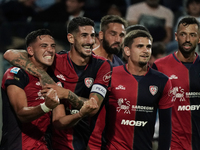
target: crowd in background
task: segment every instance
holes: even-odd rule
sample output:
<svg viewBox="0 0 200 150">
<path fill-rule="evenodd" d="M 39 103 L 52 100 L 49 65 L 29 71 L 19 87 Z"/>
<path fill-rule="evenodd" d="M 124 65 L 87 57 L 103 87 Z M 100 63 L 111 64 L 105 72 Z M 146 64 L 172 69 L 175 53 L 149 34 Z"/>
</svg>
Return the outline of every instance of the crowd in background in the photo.
<svg viewBox="0 0 200 150">
<path fill-rule="evenodd" d="M 99 31 L 99 26 L 101 18 L 106 15 L 118 15 L 128 21 L 129 25 L 136 24 L 141 24 L 148 28 L 155 42 L 159 42 L 159 44 L 164 45 L 165 53 L 167 55 L 174 52 L 178 47 L 177 43 L 174 39 L 174 34 L 177 22 L 183 16 L 188 15 L 195 16 L 197 19 L 200 15 L 200 0 L 178 0 L 176 1 L 168 0 L 105 0 L 48 0 L 48 1 L 42 0 L 0 0 L 0 52 L 4 53 L 8 48 L 25 49 L 24 39 L 27 34 L 33 30 L 41 28 L 46 28 L 52 31 L 57 43 L 57 52 L 64 49 L 69 50 L 69 43 L 66 37 L 67 30 L 66 29 L 67 23 L 73 18 L 77 16 L 84 16 L 90 18 L 95 21 L 95 29 L 97 34 Z M 8 67 L 7 61 L 4 66 L 5 71 Z M 159 7 L 157 9 L 154 3 L 158 3 Z M 145 6 L 145 2 L 149 4 Z"/>
<path fill-rule="evenodd" d="M 6 51 L 6 49 L 11 48 L 24 48 L 24 44 L 23 40 L 25 36 L 31 31 L 35 29 L 42 28 L 46 28 L 51 29 L 56 39 L 58 44 L 61 46 L 56 49 L 59 51 L 63 49 L 68 49 L 69 44 L 67 43 L 66 34 L 66 23 L 70 20 L 75 16 L 85 16 L 90 18 L 95 21 L 96 30 L 97 34 L 99 30 L 99 23 L 101 18 L 107 14 L 111 14 L 118 15 L 126 19 L 131 21 L 129 16 L 129 8 L 137 4 L 146 1 L 144 0 L 94 0 L 47 0 L 49 1 L 41 0 L 1 0 L 0 3 L 0 48 L 2 53 Z M 169 9 L 172 13 L 172 17 L 170 34 L 169 38 L 165 42 L 166 45 L 174 40 L 173 34 L 175 25 L 179 17 L 187 13 L 185 6 L 186 6 L 185 1 L 180 0 L 174 1 L 170 0 L 157 0 L 159 4 Z M 150 33 L 158 33 L 158 28 L 150 30 Z M 163 37 L 154 37 L 154 42 L 159 40 Z M 147 25 L 141 20 L 135 23 Z M 177 46 L 172 44 L 169 48 Z M 167 17 L 169 15 L 163 14 Z M 163 33 L 164 36 L 167 33 Z"/>
</svg>

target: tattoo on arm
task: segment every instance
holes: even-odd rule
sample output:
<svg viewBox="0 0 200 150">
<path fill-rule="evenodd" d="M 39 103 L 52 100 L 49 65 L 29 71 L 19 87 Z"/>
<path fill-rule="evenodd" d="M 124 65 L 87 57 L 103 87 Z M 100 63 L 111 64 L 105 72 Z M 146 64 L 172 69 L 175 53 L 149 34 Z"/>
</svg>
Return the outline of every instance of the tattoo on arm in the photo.
<svg viewBox="0 0 200 150">
<path fill-rule="evenodd" d="M 40 78 L 41 84 L 44 85 L 46 84 L 44 83 L 53 84 L 55 83 L 51 77 L 47 74 L 47 72 L 41 69 L 36 68 L 34 64 L 28 59 L 28 57 L 27 53 L 20 53 L 20 56 L 17 58 L 12 60 L 11 63 L 12 64 L 15 66 L 16 66 L 20 67 L 25 70 L 32 75 L 37 77 Z"/>
<path fill-rule="evenodd" d="M 69 100 L 70 104 L 74 107 L 78 109 L 80 109 L 83 105 L 84 101 L 89 100 L 84 98 L 79 97 L 74 93 L 70 91 L 69 91 L 67 100 Z"/>
</svg>

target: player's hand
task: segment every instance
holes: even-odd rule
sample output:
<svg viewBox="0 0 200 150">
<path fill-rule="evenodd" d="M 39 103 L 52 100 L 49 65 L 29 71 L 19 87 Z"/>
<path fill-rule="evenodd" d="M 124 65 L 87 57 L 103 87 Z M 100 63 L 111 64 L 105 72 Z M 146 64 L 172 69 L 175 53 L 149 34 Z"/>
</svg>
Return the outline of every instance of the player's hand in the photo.
<svg viewBox="0 0 200 150">
<path fill-rule="evenodd" d="M 55 90 L 51 88 L 52 89 L 48 89 L 47 93 L 46 93 L 43 95 L 45 99 L 45 104 L 48 108 L 53 109 L 58 105 L 60 104 L 60 103 L 56 90 Z"/>
<path fill-rule="evenodd" d="M 83 117 L 90 115 L 94 110 L 98 109 L 98 105 L 96 100 L 93 98 L 91 98 L 87 101 L 85 101 L 79 112 L 82 118 Z"/>
<path fill-rule="evenodd" d="M 46 85 L 42 87 L 44 88 L 41 90 L 42 95 L 43 94 L 47 93 L 48 90 L 52 88 L 52 89 L 56 90 L 57 94 L 59 98 L 60 99 L 64 99 L 67 93 L 68 93 L 67 89 L 66 89 L 55 84 L 44 84 Z"/>
</svg>

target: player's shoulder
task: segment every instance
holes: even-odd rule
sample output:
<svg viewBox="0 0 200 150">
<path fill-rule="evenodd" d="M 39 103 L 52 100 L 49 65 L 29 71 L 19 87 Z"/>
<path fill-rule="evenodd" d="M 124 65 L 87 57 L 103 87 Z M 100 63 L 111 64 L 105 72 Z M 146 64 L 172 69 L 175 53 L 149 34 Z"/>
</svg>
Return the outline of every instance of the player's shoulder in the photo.
<svg viewBox="0 0 200 150">
<path fill-rule="evenodd" d="M 164 78 L 168 80 L 168 76 L 161 72 L 152 68 L 151 67 L 149 71 L 152 73 L 150 74 L 153 74 L 157 79 L 160 78 Z"/>
<path fill-rule="evenodd" d="M 11 67 L 9 68 L 8 68 L 4 74 L 4 75 L 11 74 L 16 74 L 23 73 L 24 75 L 25 71 L 24 70 L 18 67 Z"/>
<path fill-rule="evenodd" d="M 97 55 L 93 53 L 92 54 L 92 58 L 94 59 L 106 61 L 107 59 L 101 56 Z"/>
<path fill-rule="evenodd" d="M 126 72 L 125 65 L 119 65 L 121 66 L 117 66 L 112 68 L 112 72 L 115 74 L 121 75 L 125 73 L 123 72 Z"/>
<path fill-rule="evenodd" d="M 104 64 L 111 65 L 111 62 L 107 59 L 101 56 L 100 56 L 93 54 L 92 55 L 92 63 L 97 64 Z"/>
<path fill-rule="evenodd" d="M 165 64 L 173 59 L 173 54 L 170 54 L 166 56 L 158 59 L 153 63 L 155 64 Z"/>
</svg>

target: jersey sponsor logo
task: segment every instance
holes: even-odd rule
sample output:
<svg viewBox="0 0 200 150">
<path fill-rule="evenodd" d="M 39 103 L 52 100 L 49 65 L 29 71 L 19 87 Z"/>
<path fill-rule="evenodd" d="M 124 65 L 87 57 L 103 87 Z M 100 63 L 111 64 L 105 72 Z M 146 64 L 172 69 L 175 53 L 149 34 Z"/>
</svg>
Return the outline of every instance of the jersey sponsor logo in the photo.
<svg viewBox="0 0 200 150">
<path fill-rule="evenodd" d="M 114 89 L 119 90 L 125 90 L 126 89 L 123 85 L 119 85 Z"/>
<path fill-rule="evenodd" d="M 10 72 L 16 74 L 17 74 L 20 69 L 21 68 L 15 67 L 11 69 Z"/>
<path fill-rule="evenodd" d="M 90 88 L 93 84 L 94 80 L 93 78 L 89 77 L 85 78 L 84 80 L 86 87 Z"/>
<path fill-rule="evenodd" d="M 130 101 L 126 101 L 128 100 L 126 98 L 122 99 L 124 98 L 119 98 L 118 101 L 118 107 L 116 109 L 117 112 L 120 112 L 122 109 L 124 112 L 124 114 L 131 114 L 130 109 Z"/>
<path fill-rule="evenodd" d="M 133 111 L 146 112 L 153 112 L 154 108 L 155 107 L 147 106 L 133 105 L 132 106 L 131 110 Z"/>
<path fill-rule="evenodd" d="M 186 97 L 187 98 L 200 98 L 200 92 L 187 92 L 185 93 Z"/>
<path fill-rule="evenodd" d="M 94 84 L 92 87 L 91 92 L 97 93 L 103 96 L 104 98 L 107 92 L 106 87 L 105 89 L 102 85 Z"/>
<path fill-rule="evenodd" d="M 105 82 L 109 82 L 110 80 L 112 71 L 111 71 L 107 73 L 103 76 L 103 81 Z"/>
<path fill-rule="evenodd" d="M 171 79 L 178 79 L 178 76 L 174 75 L 172 75 L 168 78 Z"/>
<path fill-rule="evenodd" d="M 147 121 L 140 121 L 132 120 L 128 120 L 122 119 L 121 124 L 123 125 L 136 126 L 140 126 L 144 127 L 147 123 Z"/>
<path fill-rule="evenodd" d="M 184 94 L 185 93 L 183 88 L 179 87 L 173 87 L 173 89 L 169 91 L 169 96 L 171 97 L 172 95 L 172 100 L 173 102 L 177 100 L 175 99 L 180 99 L 180 101 L 185 101 Z"/>
<path fill-rule="evenodd" d="M 186 111 L 195 110 L 199 110 L 200 109 L 200 105 L 181 105 L 183 106 L 178 106 L 178 111 Z"/>
<path fill-rule="evenodd" d="M 64 76 L 61 74 L 59 75 L 56 76 L 56 77 L 65 81 L 66 80 Z"/>
<path fill-rule="evenodd" d="M 154 85 L 150 85 L 152 86 L 149 86 L 149 90 L 152 95 L 154 96 L 157 92 L 158 91 L 158 87 Z"/>
</svg>

